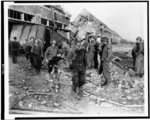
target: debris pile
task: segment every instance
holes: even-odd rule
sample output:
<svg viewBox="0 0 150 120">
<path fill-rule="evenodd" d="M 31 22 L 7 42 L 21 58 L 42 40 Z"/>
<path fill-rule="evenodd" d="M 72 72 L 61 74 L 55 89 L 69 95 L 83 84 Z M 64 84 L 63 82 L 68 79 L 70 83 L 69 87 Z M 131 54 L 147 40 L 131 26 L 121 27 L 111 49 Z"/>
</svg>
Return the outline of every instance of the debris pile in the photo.
<svg viewBox="0 0 150 120">
<path fill-rule="evenodd" d="M 110 84 L 108 86 L 102 87 L 98 84 L 101 80 L 100 78 L 94 79 L 97 77 L 91 77 L 90 80 L 92 82 L 88 82 L 84 87 L 84 90 L 89 93 L 98 96 L 96 97 L 104 98 L 108 100 L 116 102 L 123 105 L 143 105 L 144 103 L 144 78 L 140 78 L 132 76 L 132 77 L 127 73 L 118 67 L 113 64 L 111 64 L 111 68 L 110 71 L 112 80 Z M 93 71 L 92 73 L 94 73 Z"/>
<path fill-rule="evenodd" d="M 71 82 L 72 76 L 72 75 L 69 71 L 65 70 L 62 70 L 60 76 L 60 83 L 61 85 L 58 93 L 54 91 L 52 82 L 49 77 L 47 72 L 44 68 L 41 72 L 40 75 L 34 74 L 33 75 L 33 70 L 27 70 L 29 66 L 28 61 L 24 61 L 24 63 L 20 62 L 19 61 L 18 66 L 16 66 L 12 64 L 10 68 L 14 66 L 14 70 L 10 71 L 10 94 L 9 98 L 10 102 L 10 109 L 13 109 L 18 108 L 16 109 L 37 110 L 44 111 L 48 112 L 75 113 L 79 112 L 76 106 L 80 101 L 76 99 L 75 98 L 71 92 L 72 80 Z M 116 106 L 121 105 L 126 106 L 131 105 L 131 107 L 134 105 L 141 105 L 141 107 L 144 103 L 144 82 L 143 84 L 144 78 L 139 78 L 132 76 L 132 77 L 121 69 L 113 64 L 111 64 L 111 68 L 110 70 L 112 79 L 111 83 L 107 86 L 101 87 L 101 79 L 98 75 L 96 70 L 95 69 L 87 70 L 86 73 L 86 83 L 83 87 L 83 99 L 88 98 L 90 104 L 90 99 L 93 104 L 104 107 L 103 106 L 107 107 L 107 103 L 109 105 L 115 106 L 113 104 L 118 105 Z M 24 70 L 17 71 L 21 68 Z"/>
</svg>

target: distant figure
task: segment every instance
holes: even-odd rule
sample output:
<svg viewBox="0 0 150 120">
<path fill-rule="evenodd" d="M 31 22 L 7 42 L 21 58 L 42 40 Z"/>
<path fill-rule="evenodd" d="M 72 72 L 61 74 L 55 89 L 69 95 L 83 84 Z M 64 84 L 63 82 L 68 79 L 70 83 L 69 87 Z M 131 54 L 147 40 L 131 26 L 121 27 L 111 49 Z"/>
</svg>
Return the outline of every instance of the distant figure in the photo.
<svg viewBox="0 0 150 120">
<path fill-rule="evenodd" d="M 57 55 L 58 47 L 56 45 L 56 40 L 53 40 L 51 46 L 48 47 L 45 53 L 46 62 L 48 63 L 49 61 L 50 60 L 55 56 Z"/>
<path fill-rule="evenodd" d="M 95 45 L 94 46 L 94 50 L 95 48 L 94 53 L 94 68 L 97 69 L 98 69 L 99 65 L 98 57 L 99 49 L 99 43 L 97 41 Z"/>
<path fill-rule="evenodd" d="M 18 42 L 16 37 L 14 37 L 12 42 L 11 40 L 10 43 L 10 50 L 12 57 L 12 61 L 13 63 L 17 63 L 17 58 L 19 54 L 20 45 L 19 40 Z"/>
<path fill-rule="evenodd" d="M 21 45 L 19 50 L 19 54 L 22 56 L 26 55 L 25 54 L 25 49 L 23 45 Z"/>
<path fill-rule="evenodd" d="M 50 64 L 52 64 L 49 62 L 54 60 L 52 59 L 57 56 L 58 48 L 56 45 L 56 40 L 53 40 L 52 43 L 52 45 L 48 47 L 45 53 L 45 60 L 48 66 L 48 69 Z M 51 76 L 51 70 L 48 70 L 49 75 Z"/>
<path fill-rule="evenodd" d="M 27 38 L 26 40 L 25 49 L 25 55 L 27 60 L 30 59 L 31 51 L 33 45 L 32 44 L 34 40 L 34 37 L 31 37 L 29 42 Z M 31 61 L 30 60 L 30 62 L 31 62 Z"/>
<path fill-rule="evenodd" d="M 144 42 L 142 42 L 142 38 L 141 37 L 137 37 L 136 42 L 136 44 L 132 50 L 133 63 L 134 69 L 136 73 L 136 75 L 142 77 L 144 73 Z"/>
<path fill-rule="evenodd" d="M 40 44 L 40 40 L 36 40 L 32 47 L 31 52 L 32 65 L 35 69 L 37 73 L 39 73 L 41 69 L 42 60 L 43 54 L 43 49 L 41 45 Z"/>
<path fill-rule="evenodd" d="M 104 83 L 101 84 L 101 86 L 108 85 L 109 84 L 111 80 L 110 71 L 109 72 L 110 68 L 110 64 L 112 52 L 112 48 L 111 45 L 110 45 L 107 37 L 103 37 L 102 40 L 102 46 L 100 54 L 101 58 L 101 65 L 99 69 L 99 74 L 102 74 L 102 72 L 105 79 Z"/>
</svg>

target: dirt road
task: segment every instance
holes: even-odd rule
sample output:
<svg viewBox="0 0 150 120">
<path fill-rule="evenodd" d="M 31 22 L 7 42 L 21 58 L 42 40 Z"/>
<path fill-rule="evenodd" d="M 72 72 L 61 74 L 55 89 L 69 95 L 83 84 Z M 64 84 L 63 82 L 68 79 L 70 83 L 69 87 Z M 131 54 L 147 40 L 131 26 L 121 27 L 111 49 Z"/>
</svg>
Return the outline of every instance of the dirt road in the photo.
<svg viewBox="0 0 150 120">
<path fill-rule="evenodd" d="M 84 87 L 84 91 L 88 91 L 86 92 L 81 100 L 76 99 L 75 95 L 72 94 L 71 89 L 71 73 L 63 72 L 61 75 L 60 83 L 61 81 L 61 87 L 58 93 L 55 93 L 52 86 L 53 86 L 52 79 L 49 78 L 48 74 L 46 69 L 42 69 L 40 74 L 38 74 L 33 70 L 30 67 L 30 63 L 24 57 L 20 57 L 17 64 L 13 64 L 10 57 L 9 62 L 9 81 L 10 87 L 9 85 L 10 95 L 9 99 L 10 101 L 10 113 L 21 113 L 21 110 L 29 110 L 33 111 L 53 113 L 53 112 L 58 113 L 80 114 L 85 113 L 92 114 L 96 114 L 100 116 L 106 115 L 113 115 L 118 114 L 116 115 L 127 114 L 131 115 L 135 114 L 137 115 L 145 113 L 144 112 L 143 101 L 139 102 L 141 98 L 137 98 L 138 100 L 137 104 L 135 104 L 139 107 L 127 107 L 115 104 L 109 101 L 114 100 L 115 102 L 119 102 L 117 98 L 115 97 L 120 96 L 123 94 L 119 91 L 118 93 L 118 87 L 114 89 L 114 86 L 109 86 L 105 88 L 98 87 L 94 86 L 94 83 L 99 86 L 100 82 L 100 78 L 98 78 L 96 71 L 92 70 L 88 70 L 86 78 L 88 81 L 92 81 L 92 83 L 88 82 L 87 83 Z M 125 95 L 129 97 L 130 97 L 129 101 L 125 100 L 124 104 L 130 103 L 129 104 L 129 105 L 133 105 L 134 104 L 130 101 L 133 101 L 134 96 Z M 103 98 L 109 99 L 108 101 L 104 100 Z M 122 99 L 126 99 L 128 98 L 124 98 Z M 18 110 L 17 112 L 14 110 Z"/>
</svg>

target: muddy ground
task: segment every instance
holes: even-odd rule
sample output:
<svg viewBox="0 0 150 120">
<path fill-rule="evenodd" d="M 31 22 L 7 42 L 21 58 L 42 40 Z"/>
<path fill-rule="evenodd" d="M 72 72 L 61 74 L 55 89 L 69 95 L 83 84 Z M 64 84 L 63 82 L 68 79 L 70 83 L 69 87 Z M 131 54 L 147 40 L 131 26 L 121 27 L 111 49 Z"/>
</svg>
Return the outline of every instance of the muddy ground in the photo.
<svg viewBox="0 0 150 120">
<path fill-rule="evenodd" d="M 109 115 L 114 114 L 118 115 L 125 114 L 134 115 L 134 114 L 138 115 L 144 113 L 144 82 L 143 84 L 144 78 L 139 78 L 134 76 L 130 76 L 127 72 L 125 72 L 113 64 L 111 64 L 111 70 L 110 68 L 112 79 L 111 84 L 105 87 L 100 87 L 101 79 L 98 75 L 97 71 L 93 69 L 91 70 L 87 70 L 86 77 L 87 82 L 83 87 L 83 97 L 79 100 L 71 91 L 71 84 L 72 86 L 71 77 L 71 72 L 66 71 L 62 71 L 60 79 L 61 86 L 59 91 L 56 93 L 53 88 L 53 80 L 49 76 L 46 68 L 42 68 L 40 74 L 37 74 L 30 66 L 30 62 L 23 57 L 18 57 L 18 64 L 13 64 L 10 57 L 9 60 L 9 93 L 10 93 L 9 97 L 10 105 L 9 104 L 11 114 L 17 114 L 22 113 L 21 110 L 30 111 L 36 111 L 52 113 L 56 113 L 79 114 L 85 114 L 83 113 L 96 114 L 102 116 L 107 113 Z"/>
</svg>

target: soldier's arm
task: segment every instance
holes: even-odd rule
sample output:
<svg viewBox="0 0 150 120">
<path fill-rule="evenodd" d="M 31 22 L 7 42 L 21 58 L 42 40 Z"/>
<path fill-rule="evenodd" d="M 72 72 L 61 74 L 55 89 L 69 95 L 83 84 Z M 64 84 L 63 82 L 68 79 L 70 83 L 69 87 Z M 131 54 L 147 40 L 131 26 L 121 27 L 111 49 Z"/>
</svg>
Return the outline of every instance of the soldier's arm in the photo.
<svg viewBox="0 0 150 120">
<path fill-rule="evenodd" d="M 108 53 L 107 60 L 109 60 L 112 55 L 112 47 L 110 46 L 108 46 Z"/>
<path fill-rule="evenodd" d="M 51 48 L 48 47 L 46 51 L 44 56 L 45 56 L 46 59 L 48 59 L 49 49 Z"/>
<path fill-rule="evenodd" d="M 31 49 L 31 53 L 33 53 L 34 45 L 32 45 Z"/>
</svg>

